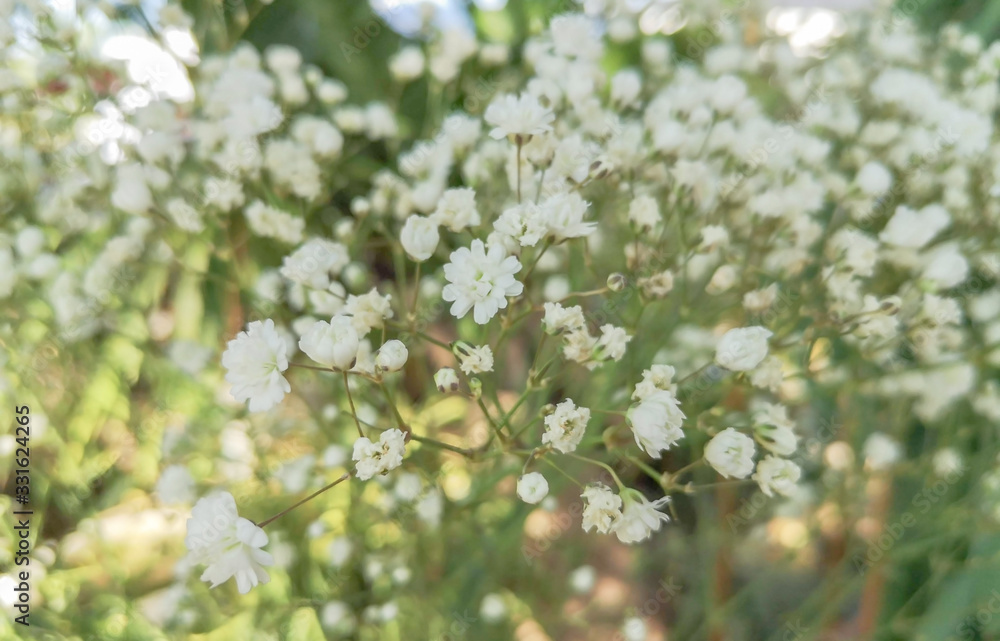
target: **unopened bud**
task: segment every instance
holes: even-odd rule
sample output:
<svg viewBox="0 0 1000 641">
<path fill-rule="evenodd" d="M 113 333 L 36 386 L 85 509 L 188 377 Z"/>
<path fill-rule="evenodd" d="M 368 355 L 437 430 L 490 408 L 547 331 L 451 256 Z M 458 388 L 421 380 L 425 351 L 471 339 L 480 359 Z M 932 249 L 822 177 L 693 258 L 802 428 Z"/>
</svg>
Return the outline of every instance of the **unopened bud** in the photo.
<svg viewBox="0 0 1000 641">
<path fill-rule="evenodd" d="M 627 279 L 624 274 L 616 272 L 610 275 L 607 280 L 607 287 L 614 292 L 620 292 L 624 290 L 627 285 Z"/>
<path fill-rule="evenodd" d="M 455 371 L 450 368 L 441 368 L 434 376 L 434 382 L 440 392 L 444 393 L 448 393 L 457 391 L 459 386 L 459 380 Z"/>
</svg>

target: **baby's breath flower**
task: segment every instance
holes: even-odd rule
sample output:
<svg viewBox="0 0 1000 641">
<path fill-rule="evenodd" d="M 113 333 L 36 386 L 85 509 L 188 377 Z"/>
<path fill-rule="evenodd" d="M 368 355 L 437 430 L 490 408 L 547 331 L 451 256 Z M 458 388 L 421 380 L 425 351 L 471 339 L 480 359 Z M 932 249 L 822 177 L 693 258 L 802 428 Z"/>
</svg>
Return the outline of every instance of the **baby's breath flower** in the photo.
<svg viewBox="0 0 1000 641">
<path fill-rule="evenodd" d="M 235 339 L 231 340 L 222 356 L 222 365 L 227 370 L 226 379 L 232 386 L 231 394 L 237 401 L 249 401 L 249 411 L 254 412 L 265 411 L 281 401 L 285 394 L 291 390 L 290 385 L 282 374 L 288 367 L 285 342 L 278 333 L 272 320 L 254 321 L 249 324 L 246 331 L 240 332 Z"/>
<path fill-rule="evenodd" d="M 746 371 L 753 370 L 767 356 L 768 348 L 767 340 L 773 333 L 762 327 L 756 326 L 754 327 L 730 329 L 720 340 L 716 349 L 715 362 L 722 367 L 734 371 Z"/>
<path fill-rule="evenodd" d="M 374 443 L 366 437 L 360 437 L 355 441 L 353 449 L 352 460 L 356 461 L 356 475 L 359 480 L 367 480 L 378 474 L 383 474 L 400 466 L 405 452 L 405 435 L 398 429 L 392 428 L 381 433 L 378 443 Z"/>
<path fill-rule="evenodd" d="M 801 469 L 794 462 L 769 455 L 758 462 L 756 470 L 752 478 L 757 482 L 764 494 L 770 497 L 777 493 L 784 496 L 789 496 L 794 489 L 801 475 Z"/>
<path fill-rule="evenodd" d="M 238 515 L 235 499 L 229 492 L 221 492 L 202 498 L 196 503 L 188 520 L 185 544 L 189 552 L 189 558 L 193 563 L 208 565 L 200 579 L 210 583 L 213 589 L 231 578 L 235 578 L 239 592 L 245 594 L 258 584 L 266 584 L 271 579 L 264 567 L 274 565 L 274 558 L 261 548 L 268 543 L 268 535 L 252 522 Z"/>
<path fill-rule="evenodd" d="M 544 418 L 545 431 L 542 436 L 542 443 L 550 445 L 555 449 L 564 453 L 574 452 L 583 438 L 591 413 L 587 407 L 577 407 L 571 399 L 566 399 L 555 406 L 555 410 Z"/>
<path fill-rule="evenodd" d="M 533 472 L 522 475 L 518 480 L 517 485 L 517 495 L 525 502 L 531 504 L 537 504 L 548 495 L 549 487 L 547 482 L 543 475 L 537 472 Z"/>
<path fill-rule="evenodd" d="M 481 325 L 487 323 L 499 310 L 507 307 L 507 297 L 521 295 L 524 286 L 513 277 L 521 268 L 521 264 L 515 256 L 507 256 L 504 249 L 497 245 L 491 245 L 488 251 L 482 241 L 474 240 L 470 248 L 460 248 L 451 254 L 451 260 L 444 268 L 445 277 L 449 283 L 442 291 L 443 300 L 453 303 L 450 310 L 455 317 L 462 319 L 472 308 L 475 322 Z"/>
<path fill-rule="evenodd" d="M 450 368 L 441 368 L 434 374 L 434 382 L 439 391 L 443 393 L 454 392 L 458 390 L 459 384 L 459 380 L 455 371 Z"/>
<path fill-rule="evenodd" d="M 350 318 L 345 316 L 333 316 L 329 322 L 317 320 L 299 341 L 299 349 L 316 362 L 326 366 L 346 370 L 353 367 L 357 359 L 359 344 L 359 337 Z"/>
<path fill-rule="evenodd" d="M 460 360 L 460 368 L 462 372 L 468 375 L 480 373 L 489 372 L 493 370 L 494 362 L 493 352 L 488 345 L 478 346 L 478 347 L 460 342 L 455 345 L 455 350 Z"/>
<path fill-rule="evenodd" d="M 544 108 L 533 95 L 525 94 L 519 97 L 512 94 L 504 94 L 494 99 L 486 110 L 484 120 L 494 128 L 490 132 L 491 137 L 498 140 L 506 137 L 519 138 L 523 141 L 527 141 L 531 136 L 544 133 L 551 130 L 551 126 L 554 116 L 550 110 Z"/>
<path fill-rule="evenodd" d="M 752 439 L 730 427 L 713 437 L 705 447 L 704 456 L 708 463 L 720 474 L 727 478 L 746 478 L 754 469 L 753 458 L 755 447 Z"/>
<path fill-rule="evenodd" d="M 614 527 L 622 517 L 622 499 L 605 485 L 598 483 L 586 487 L 581 495 L 585 503 L 582 516 L 582 528 L 587 532 L 595 528 L 599 533 L 606 534 L 612 532 Z"/>
</svg>

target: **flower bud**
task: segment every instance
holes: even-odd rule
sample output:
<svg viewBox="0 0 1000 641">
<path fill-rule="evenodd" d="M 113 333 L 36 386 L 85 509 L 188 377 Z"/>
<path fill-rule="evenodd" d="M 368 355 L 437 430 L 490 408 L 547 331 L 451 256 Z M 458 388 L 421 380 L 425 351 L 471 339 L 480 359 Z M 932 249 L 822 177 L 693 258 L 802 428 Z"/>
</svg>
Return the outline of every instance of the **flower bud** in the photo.
<svg viewBox="0 0 1000 641">
<path fill-rule="evenodd" d="M 481 397 L 482 391 L 482 382 L 477 378 L 470 378 L 469 383 L 470 391 L 472 396 L 477 399 Z"/>
<path fill-rule="evenodd" d="M 624 290 L 627 284 L 627 279 L 624 274 L 616 272 L 608 276 L 607 283 L 607 287 L 614 292 L 620 292 Z"/>
<path fill-rule="evenodd" d="M 375 360 L 377 370 L 381 372 L 392 372 L 400 370 L 406 362 L 408 355 L 407 349 L 401 341 L 397 340 L 389 340 L 378 350 Z"/>
<path fill-rule="evenodd" d="M 434 382 L 440 392 L 445 393 L 454 392 L 458 390 L 459 384 L 459 380 L 455 371 L 450 368 L 441 368 L 434 376 Z"/>
</svg>

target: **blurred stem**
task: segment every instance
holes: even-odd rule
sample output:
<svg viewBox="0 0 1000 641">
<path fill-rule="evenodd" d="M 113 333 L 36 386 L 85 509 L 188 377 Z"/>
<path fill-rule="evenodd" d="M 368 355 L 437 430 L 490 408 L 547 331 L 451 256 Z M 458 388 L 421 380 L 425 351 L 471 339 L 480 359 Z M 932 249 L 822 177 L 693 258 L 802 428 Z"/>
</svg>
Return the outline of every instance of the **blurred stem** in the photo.
<svg viewBox="0 0 1000 641">
<path fill-rule="evenodd" d="M 521 193 L 521 158 L 522 142 L 519 134 L 516 138 L 516 174 L 517 196 L 517 201 L 520 205 L 522 200 Z"/>
<path fill-rule="evenodd" d="M 342 371 L 343 379 L 346 393 L 349 401 L 351 412 L 355 422 L 359 436 L 363 438 L 366 437 L 362 429 L 361 424 L 358 418 L 355 406 L 350 388 L 348 375 L 347 371 Z"/>
<path fill-rule="evenodd" d="M 350 474 L 345 472 L 341 477 L 310 495 L 282 511 L 261 522 L 255 524 L 262 529 L 272 522 L 311 500 L 342 482 L 350 478 Z"/>
<path fill-rule="evenodd" d="M 452 445 L 436 439 L 416 435 L 411 431 L 409 436 L 410 440 L 430 446 L 450 451 L 472 459 L 477 453 L 473 450 Z"/>
</svg>

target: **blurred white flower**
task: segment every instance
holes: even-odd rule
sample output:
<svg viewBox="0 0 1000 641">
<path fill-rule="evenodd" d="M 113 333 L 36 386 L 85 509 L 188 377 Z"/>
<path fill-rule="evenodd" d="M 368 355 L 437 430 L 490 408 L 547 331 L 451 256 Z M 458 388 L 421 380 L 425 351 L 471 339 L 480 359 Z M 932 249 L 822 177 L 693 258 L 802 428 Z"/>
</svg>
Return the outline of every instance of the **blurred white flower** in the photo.
<svg viewBox="0 0 1000 641">
<path fill-rule="evenodd" d="M 200 579 L 210 583 L 213 588 L 235 577 L 240 594 L 245 594 L 256 585 L 269 583 L 270 578 L 264 567 L 275 564 L 273 557 L 261 548 L 268 543 L 268 536 L 263 530 L 247 519 L 238 516 L 235 500 L 229 492 L 220 492 L 200 499 L 192 509 L 192 515 L 187 522 L 187 534 L 185 541 L 191 563 L 208 565 Z"/>
</svg>

